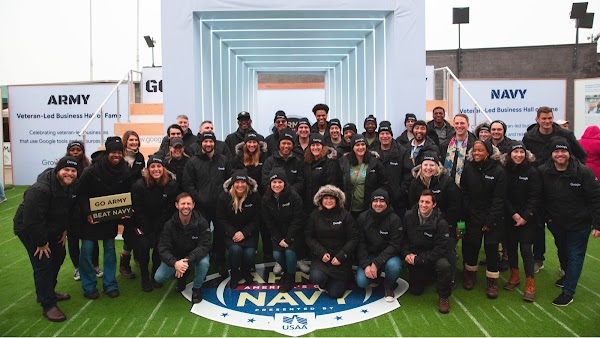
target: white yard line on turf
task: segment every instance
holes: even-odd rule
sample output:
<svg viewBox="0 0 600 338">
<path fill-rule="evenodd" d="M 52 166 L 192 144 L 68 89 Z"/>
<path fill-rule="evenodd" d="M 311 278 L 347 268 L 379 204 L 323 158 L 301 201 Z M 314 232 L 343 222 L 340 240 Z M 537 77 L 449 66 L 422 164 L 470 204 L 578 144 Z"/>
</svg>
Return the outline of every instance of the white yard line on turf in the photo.
<svg viewBox="0 0 600 338">
<path fill-rule="evenodd" d="M 227 337 L 229 328 L 229 325 L 225 325 L 224 331 L 223 332 L 222 337 Z"/>
<path fill-rule="evenodd" d="M 174 331 L 173 330 L 173 335 L 176 336 L 177 336 L 177 331 L 178 331 L 181 324 L 183 320 L 183 317 L 181 318 L 180 319 Z"/>
<path fill-rule="evenodd" d="M 523 309 L 527 311 L 531 316 L 531 317 L 543 322 L 543 319 L 539 318 L 539 316 L 535 315 L 532 311 L 528 309 L 528 305 L 522 305 Z"/>
<path fill-rule="evenodd" d="M 209 335 L 211 332 L 213 328 L 213 325 L 214 321 L 210 321 L 210 323 L 207 331 L 207 335 Z"/>
<path fill-rule="evenodd" d="M 420 314 L 423 320 L 427 326 L 431 325 L 429 323 L 422 312 Z"/>
<path fill-rule="evenodd" d="M 403 311 L 403 313 L 409 325 L 412 325 L 412 322 L 409 316 L 408 316 L 406 311 Z"/>
<path fill-rule="evenodd" d="M 107 318 L 102 318 L 102 320 L 96 325 L 93 330 L 89 332 L 89 336 L 94 336 L 95 331 L 99 328 L 106 319 Z"/>
<path fill-rule="evenodd" d="M 1 311 L 0 310 L 0 315 L 4 314 L 7 311 L 17 304 L 22 300 L 27 297 L 31 294 L 32 294 L 33 290 L 31 290 L 20 298 L 8 306 L 6 307 Z"/>
<path fill-rule="evenodd" d="M 396 337 L 402 337 L 402 335 L 398 327 L 390 313 L 388 312 L 387 316 L 392 325 L 393 328 L 396 335 Z"/>
<path fill-rule="evenodd" d="M 129 331 L 129 330 L 132 326 L 136 320 L 135 317 L 129 324 L 123 332 L 124 333 Z M 125 336 L 125 335 L 126 334 L 122 335 Z"/>
<path fill-rule="evenodd" d="M 491 322 L 493 323 L 495 322 L 492 318 L 488 316 L 486 312 L 480 307 L 477 307 L 477 309 L 481 311 L 484 316 Z"/>
<path fill-rule="evenodd" d="M 199 320 L 199 318 L 201 317 L 197 316 L 196 320 L 195 320 L 190 333 L 193 334 L 195 331 L 195 329 Z"/>
<path fill-rule="evenodd" d="M 533 305 L 540 310 L 545 314 L 550 317 L 553 321 L 557 323 L 566 330 L 574 336 L 579 337 L 580 336 L 576 333 L 570 328 L 547 311 L 541 306 L 536 302 L 533 302 Z M 523 295 L 523 293 L 520 289 L 516 288 L 515 289 L 516 291 L 522 295 Z M 506 282 L 508 281 L 503 277 L 499 277 Z"/>
<path fill-rule="evenodd" d="M 561 314 L 570 320 L 573 321 L 574 319 L 563 310 L 559 307 L 555 308 L 560 312 L 561 312 Z"/>
<path fill-rule="evenodd" d="M 59 336 L 62 332 L 68 325 L 70 323 L 76 323 L 76 320 L 79 316 L 93 301 L 94 300 L 89 300 L 84 306 L 80 308 L 80 309 L 73 317 L 69 319 L 69 321 L 56 332 L 54 332 L 56 333 L 52 336 L 55 337 Z"/>
<path fill-rule="evenodd" d="M 591 255 L 586 253 L 586 256 L 590 258 L 600 262 L 600 259 L 597 258 Z"/>
<path fill-rule="evenodd" d="M 573 309 L 573 310 L 583 317 L 588 320 L 589 320 L 591 319 L 584 314 L 576 309 Z"/>
<path fill-rule="evenodd" d="M 6 270 L 10 268 L 16 264 L 17 264 L 24 260 L 29 258 L 28 256 L 24 256 L 16 260 L 12 263 L 6 266 L 2 269 L 0 269 L 0 274 Z"/>
<path fill-rule="evenodd" d="M 45 337 L 45 335 L 43 335 L 44 332 L 54 324 L 55 323 L 50 322 L 43 330 L 39 331 L 39 334 L 38 332 L 37 337 Z"/>
<path fill-rule="evenodd" d="M 12 237 L 9 239 L 2 242 L 0 242 L 0 245 L 4 244 L 17 238 L 19 237 L 15 236 L 13 237 Z"/>
<path fill-rule="evenodd" d="M 25 337 L 27 332 L 41 321 L 44 318 L 39 318 L 37 321 L 30 325 L 29 326 L 26 330 L 19 334 L 19 336 L 24 337 Z"/>
<path fill-rule="evenodd" d="M 522 314 L 520 314 L 513 309 L 512 307 L 508 307 L 509 310 L 514 313 L 517 317 L 518 318 L 523 322 L 527 322 L 526 321 L 523 317 Z"/>
<path fill-rule="evenodd" d="M 168 317 L 165 317 L 163 320 L 163 321 L 160 326 L 156 332 L 157 336 L 163 328 L 167 321 Z"/>
<path fill-rule="evenodd" d="M 175 284 L 176 283 L 172 282 L 169 288 L 168 288 L 160 301 L 154 309 L 150 316 L 146 320 L 144 325 L 142 329 L 138 334 L 137 337 L 140 337 L 154 317 L 164 302 L 166 298 L 170 293 L 170 292 Z"/>
<path fill-rule="evenodd" d="M 8 334 L 22 323 L 26 320 L 25 319 L 21 319 L 20 321 L 7 331 L 1 336 L 8 336 Z"/>
<path fill-rule="evenodd" d="M 592 293 L 596 296 L 600 298 L 600 294 L 599 294 L 596 292 L 592 290 L 584 285 L 580 283 L 577 284 L 577 285 Z"/>
<path fill-rule="evenodd" d="M 86 318 L 84 322 L 80 325 L 79 326 L 73 333 L 73 336 L 77 336 L 77 333 L 87 324 L 90 319 L 91 318 Z"/>
<path fill-rule="evenodd" d="M 455 295 L 451 296 L 454 300 L 462 309 L 467 315 L 470 319 L 479 329 L 486 337 L 491 337 L 489 334 L 479 322 L 459 300 Z"/>
<path fill-rule="evenodd" d="M 502 318 L 509 323 L 510 323 L 510 322 L 507 317 L 494 306 L 491 307 L 502 317 L 500 318 Z"/>
<path fill-rule="evenodd" d="M 380 325 L 377 316 L 376 318 L 375 316 L 374 321 L 374 322 L 377 328 L 378 327 L 379 329 Z"/>
<path fill-rule="evenodd" d="M 109 336 L 110 336 L 110 334 L 114 328 L 115 328 L 122 318 L 118 318 L 113 324 L 109 330 L 104 334 L 102 335 Z"/>
</svg>

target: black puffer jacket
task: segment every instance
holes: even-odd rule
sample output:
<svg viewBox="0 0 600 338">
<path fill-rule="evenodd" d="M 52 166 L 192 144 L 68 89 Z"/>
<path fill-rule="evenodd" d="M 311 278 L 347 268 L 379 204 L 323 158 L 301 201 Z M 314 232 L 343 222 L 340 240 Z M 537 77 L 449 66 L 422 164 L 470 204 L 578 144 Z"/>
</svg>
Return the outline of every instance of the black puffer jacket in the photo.
<svg viewBox="0 0 600 338">
<path fill-rule="evenodd" d="M 101 159 L 85 169 L 80 181 L 80 185 L 78 194 L 79 204 L 84 218 L 91 214 L 90 207 L 89 198 L 98 197 L 130 192 L 133 183 L 130 169 L 124 159 L 117 166 L 113 167 L 108 164 L 107 155 L 104 155 Z M 98 240 L 113 239 L 117 236 L 118 225 L 124 221 L 112 220 L 102 222 L 99 224 L 89 224 L 86 218 L 83 222 L 81 230 L 81 239 L 90 240 Z"/>
<path fill-rule="evenodd" d="M 271 156 L 276 152 L 278 151 L 279 147 L 279 139 L 280 133 L 277 131 L 266 137 L 264 142 L 265 142 L 267 146 L 267 151 L 266 149 L 267 156 Z"/>
<path fill-rule="evenodd" d="M 409 254 L 415 254 L 414 266 L 419 266 L 433 264 L 438 260 L 442 258 L 446 258 L 451 254 L 449 248 L 449 230 L 447 222 L 444 219 L 440 210 L 435 208 L 423 224 L 421 224 L 418 213 L 418 206 L 415 206 L 404 215 L 404 234 L 401 251 L 401 258 L 404 259 Z"/>
<path fill-rule="evenodd" d="M 536 157 L 536 165 L 539 166 L 545 164 L 551 157 L 552 150 L 550 146 L 552 142 L 544 139 L 539 131 L 539 124 L 534 124 L 529 127 L 522 140 L 525 145 Z M 584 164 L 586 163 L 587 155 L 585 151 L 580 144 L 572 132 L 561 127 L 555 123 L 553 124 L 554 130 L 551 137 L 561 137 L 567 140 L 571 148 L 572 156 L 575 156 L 580 162 Z"/>
<path fill-rule="evenodd" d="M 243 130 L 239 128 L 233 133 L 229 134 L 226 138 L 225 143 L 229 149 L 231 153 L 231 154 L 235 154 L 235 146 L 241 142 L 243 142 L 246 134 L 251 132 L 257 134 L 259 134 L 251 127 L 247 128 L 249 129 Z"/>
<path fill-rule="evenodd" d="M 519 231 L 528 235 L 524 239 L 533 240 L 533 233 L 538 223 L 538 218 L 541 205 L 541 198 L 542 184 L 539 172 L 533 165 L 535 158 L 530 151 L 526 151 L 528 159 L 519 165 L 512 163 L 507 163 L 506 159 L 510 154 L 503 155 L 502 162 L 504 166 L 507 178 L 508 189 L 505 203 L 506 205 L 506 226 L 509 234 Z M 528 222 L 524 225 L 519 227 L 515 227 L 515 222 L 511 217 L 517 213 Z"/>
<path fill-rule="evenodd" d="M 600 230 L 600 184 L 592 170 L 575 159 L 571 157 L 567 170 L 563 172 L 558 171 L 551 161 L 539 168 L 541 174 L 543 187 L 542 194 L 543 218 L 548 224 L 553 223 L 568 231 L 572 231 L 583 230 L 591 225 L 595 230 Z"/>
<path fill-rule="evenodd" d="M 137 152 L 136 151 L 135 156 L 133 162 L 129 165 L 128 163 L 129 169 L 130 167 L 132 183 L 134 183 L 139 179 L 142 177 L 142 171 L 145 167 L 146 164 L 143 153 Z"/>
<path fill-rule="evenodd" d="M 514 140 L 511 139 L 505 136 L 503 140 L 497 144 L 496 145 L 496 146 L 502 154 L 504 154 L 508 152 L 510 148 L 510 147 L 514 141 Z"/>
<path fill-rule="evenodd" d="M 357 257 L 359 265 L 363 269 L 373 263 L 377 266 L 378 271 L 384 268 L 388 260 L 395 256 L 399 256 L 402 237 L 404 231 L 400 217 L 394 212 L 392 207 L 389 207 L 381 213 L 376 213 L 372 208 L 361 213 L 356 222 L 358 229 L 360 238 L 357 249 Z M 376 257 L 371 260 L 369 256 Z"/>
<path fill-rule="evenodd" d="M 262 220 L 269 231 L 274 249 L 284 250 L 278 245 L 282 239 L 290 246 L 286 249 L 296 250 L 298 237 L 304 236 L 304 228 L 306 220 L 306 216 L 303 210 L 303 205 L 301 197 L 292 189 L 286 186 L 285 189 L 281 192 L 278 198 L 274 196 L 263 196 L 261 209 L 262 213 Z"/>
<path fill-rule="evenodd" d="M 198 154 L 190 158 L 184 169 L 183 178 L 183 189 L 193 197 L 195 204 L 195 208 L 201 210 L 215 209 L 217 203 L 218 197 L 221 193 L 222 185 L 229 176 L 231 172 L 230 164 L 225 156 L 215 152 L 212 158 L 203 153 Z"/>
<path fill-rule="evenodd" d="M 401 146 L 393 140 L 391 149 L 387 151 L 383 151 L 379 142 L 372 150 L 377 152 L 380 160 L 384 167 L 386 175 L 389 180 L 390 186 L 389 190 L 391 199 L 391 203 L 394 208 L 399 208 L 403 209 L 407 208 L 406 194 L 406 190 L 411 179 L 411 170 L 413 167 L 409 151 L 405 148 Z"/>
<path fill-rule="evenodd" d="M 231 152 L 229 148 L 225 143 L 225 142 L 219 140 L 215 140 L 214 142 L 214 146 L 215 152 L 217 152 L 221 154 L 226 156 L 229 161 L 233 158 L 233 154 Z M 202 147 L 200 141 L 197 142 L 189 146 L 189 149 L 190 157 L 195 155 L 201 152 Z"/>
<path fill-rule="evenodd" d="M 428 134 L 427 134 L 434 142 L 439 148 L 441 144 L 447 140 L 451 139 L 455 134 L 455 130 L 451 124 L 448 121 L 444 120 L 444 124 L 443 128 L 446 132 L 446 138 L 442 140 L 440 140 L 435 130 L 435 123 L 432 119 L 431 121 L 427 122 L 427 126 Z"/>
<path fill-rule="evenodd" d="M 370 200 L 369 200 L 371 195 L 376 189 L 381 188 L 390 193 L 390 182 L 385 169 L 379 159 L 377 158 L 378 154 L 374 155 L 367 151 L 364 156 L 363 162 L 367 165 L 364 191 L 363 206 L 362 211 L 369 209 Z M 340 164 L 342 169 L 343 179 L 343 189 L 346 201 L 345 206 L 346 210 L 350 210 L 355 187 L 351 183 L 350 169 L 353 164 L 351 162 L 354 157 L 352 153 L 349 153 L 340 159 Z"/>
<path fill-rule="evenodd" d="M 352 258 L 357 246 L 359 239 L 358 230 L 354 220 L 348 211 L 338 206 L 331 210 L 324 209 L 324 210 L 315 209 L 310 215 L 305 232 L 306 243 L 312 254 L 311 269 L 316 269 L 325 273 L 328 277 L 340 280 L 347 280 L 352 274 Z M 325 253 L 329 253 L 332 259 L 327 263 L 322 262 L 322 258 Z M 331 261 L 335 257 L 341 264 L 337 266 L 332 265 Z M 343 202 L 343 198 L 337 200 Z"/>
<path fill-rule="evenodd" d="M 175 203 L 176 198 L 180 191 L 177 183 L 170 179 L 164 188 L 159 185 L 147 186 L 144 176 L 133 184 L 131 193 L 134 212 L 134 223 L 148 238 L 157 239 L 165 224 L 172 216 L 176 212 Z"/>
<path fill-rule="evenodd" d="M 180 220 L 178 212 L 174 213 L 169 221 L 165 223 L 164 228 L 161 234 L 158 247 L 161 260 L 170 267 L 174 267 L 175 262 L 186 257 L 190 266 L 197 264 L 202 259 L 210 253 L 211 247 L 211 234 L 208 222 L 196 211 L 192 211 L 191 219 L 189 224 L 183 225 Z"/>
<path fill-rule="evenodd" d="M 265 188 L 262 184 L 262 170 L 264 163 L 268 157 L 267 152 L 267 143 L 264 141 L 259 141 L 259 146 L 258 151 L 260 151 L 259 163 L 255 166 L 245 166 L 243 158 L 244 157 L 243 150 L 244 143 L 243 142 L 237 145 L 235 149 L 236 151 L 235 155 L 230 162 L 232 170 L 241 169 L 245 169 L 250 177 L 256 181 L 258 185 L 258 193 L 262 196 L 264 193 L 264 188 Z"/>
<path fill-rule="evenodd" d="M 305 190 L 303 196 L 304 208 L 308 211 L 312 211 L 316 207 L 313 203 L 313 198 L 314 196 L 322 186 L 330 184 L 342 189 L 342 176 L 341 169 L 337 160 L 337 152 L 332 148 L 326 147 L 326 156 L 310 164 L 304 163 L 304 178 Z"/>
<path fill-rule="evenodd" d="M 215 226 L 221 227 L 225 234 L 225 243 L 228 247 L 235 244 L 244 247 L 249 247 L 256 248 L 258 244 L 258 234 L 261 212 L 261 200 L 257 192 L 257 183 L 249 176 L 248 183 L 250 190 L 245 200 L 242 205 L 242 211 L 235 213 L 232 208 L 233 200 L 229 193 L 229 189 L 233 183 L 231 178 L 226 181 L 222 186 L 223 191 L 219 197 L 216 208 Z M 243 232 L 245 239 L 239 242 L 233 242 L 232 238 L 237 231 Z"/>
<path fill-rule="evenodd" d="M 412 171 L 414 179 L 411 181 L 408 192 L 408 200 L 409 208 L 417 207 L 422 191 L 428 189 L 432 191 L 436 198 L 437 208 L 443 213 L 443 217 L 449 225 L 450 229 L 450 235 L 454 237 L 456 236 L 455 228 L 458 221 L 461 220 L 461 204 L 460 200 L 461 196 L 459 188 L 455 183 L 447 174 L 445 169 L 439 163 L 441 170 L 440 174 L 432 177 L 428 186 L 422 181 L 420 172 L 421 165 L 416 166 Z"/>
<path fill-rule="evenodd" d="M 498 149 L 494 147 L 494 154 L 489 158 L 481 163 L 473 163 L 471 154 L 467 157 L 468 161 L 465 165 L 464 170 L 461 176 L 461 182 L 460 186 L 463 205 L 466 215 L 466 231 L 465 240 L 473 239 L 472 235 L 479 238 L 476 234 L 480 233 L 483 226 L 487 226 L 490 229 L 487 235 L 487 243 L 491 245 L 495 241 L 500 241 L 504 224 L 505 204 L 507 185 L 506 173 L 497 160 L 499 153 Z"/>
<path fill-rule="evenodd" d="M 23 202 L 19 205 L 14 218 L 14 232 L 17 236 L 23 234 L 29 236 L 36 246 L 41 247 L 52 240 L 57 242 L 71 221 L 72 213 L 77 203 L 77 180 L 70 186 L 61 186 L 56 176 L 56 171 L 52 168 L 48 168 L 38 175 L 36 182 L 25 191 L 23 198 Z"/>
<path fill-rule="evenodd" d="M 262 185 L 265 186 L 269 181 L 269 175 L 272 169 L 276 167 L 280 167 L 284 169 L 287 179 L 291 186 L 298 194 L 302 195 L 304 191 L 304 165 L 303 160 L 297 157 L 292 152 L 285 160 L 278 150 L 274 154 L 266 159 L 263 165 L 262 172 Z"/>
<path fill-rule="evenodd" d="M 190 158 L 185 153 L 180 159 L 170 158 L 166 160 L 165 166 L 169 172 L 175 175 L 175 181 L 177 182 L 180 191 L 183 191 L 183 175 L 185 166 Z"/>
</svg>

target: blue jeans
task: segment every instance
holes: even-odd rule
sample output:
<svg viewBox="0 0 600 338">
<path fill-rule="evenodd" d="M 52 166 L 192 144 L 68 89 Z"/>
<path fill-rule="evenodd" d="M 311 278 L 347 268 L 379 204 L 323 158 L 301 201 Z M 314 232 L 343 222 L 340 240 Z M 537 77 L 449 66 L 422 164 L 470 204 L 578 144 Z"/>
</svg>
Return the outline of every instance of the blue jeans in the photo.
<svg viewBox="0 0 600 338">
<path fill-rule="evenodd" d="M 0 200 L 2 200 L 6 198 L 4 188 L 2 183 L 0 181 Z"/>
<path fill-rule="evenodd" d="M 198 263 L 192 266 L 195 271 L 195 276 L 193 282 L 193 288 L 201 288 L 210 266 L 209 259 L 209 254 L 201 259 Z M 155 274 L 154 279 L 159 283 L 164 283 L 168 281 L 176 278 L 176 271 L 174 267 L 171 267 L 162 262 Z"/>
<path fill-rule="evenodd" d="M 93 268 L 92 259 L 95 241 L 89 240 L 81 240 L 81 248 L 79 268 L 81 279 L 81 283 L 84 295 L 98 290 L 96 286 L 97 285 L 96 276 Z M 104 269 L 103 284 L 104 293 L 118 289 L 118 285 L 116 279 L 116 262 L 115 243 L 114 239 L 110 239 L 106 240 L 103 240 L 103 265 Z"/>
<path fill-rule="evenodd" d="M 575 294 L 576 287 L 581 274 L 589 238 L 591 231 L 591 226 L 582 230 L 568 231 L 560 227 L 549 224 L 549 228 L 555 238 L 555 242 L 557 246 L 558 250 L 559 259 L 561 267 L 565 270 L 564 285 L 563 291 L 572 295 Z"/>
<path fill-rule="evenodd" d="M 402 267 L 402 262 L 398 256 L 394 256 L 387 261 L 383 269 L 385 273 L 384 284 L 385 288 L 393 288 L 397 280 L 400 276 L 401 271 Z M 365 274 L 364 269 L 358 268 L 356 274 L 356 284 L 361 288 L 365 288 L 369 283 L 375 281 L 368 278 Z M 375 258 L 374 256 L 369 256 L 370 261 Z M 380 275 L 382 271 L 380 269 L 377 274 Z"/>
<path fill-rule="evenodd" d="M 255 262 L 255 254 L 256 248 L 248 247 L 243 247 L 235 244 L 228 247 L 229 255 L 229 259 L 232 272 L 236 271 L 249 272 L 251 267 L 253 267 Z"/>
<path fill-rule="evenodd" d="M 284 249 L 286 250 L 273 250 L 273 256 L 274 260 L 281 265 L 286 273 L 294 274 L 295 276 L 296 270 L 297 256 L 295 250 Z"/>
<path fill-rule="evenodd" d="M 45 312 L 56 305 L 55 288 L 57 284 L 57 278 L 60 268 L 64 261 L 66 254 L 65 248 L 59 243 L 57 238 L 51 238 L 48 242 L 51 251 L 49 259 L 43 254 L 41 260 L 34 255 L 37 247 L 28 235 L 22 234 L 18 236 L 26 249 L 33 269 L 34 282 L 37 296 Z"/>
</svg>

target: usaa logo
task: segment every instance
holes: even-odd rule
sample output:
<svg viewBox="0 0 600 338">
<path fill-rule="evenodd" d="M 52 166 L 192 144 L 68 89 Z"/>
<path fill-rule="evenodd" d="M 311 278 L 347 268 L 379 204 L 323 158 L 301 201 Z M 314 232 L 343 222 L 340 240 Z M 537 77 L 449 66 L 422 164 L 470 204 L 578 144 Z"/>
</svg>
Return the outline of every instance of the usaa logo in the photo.
<svg viewBox="0 0 600 338">
<path fill-rule="evenodd" d="M 250 329 L 274 331 L 287 336 L 301 336 L 317 330 L 348 325 L 378 317 L 399 308 L 401 304 L 397 301 L 385 302 L 383 286 L 369 286 L 365 289 L 358 288 L 352 280 L 347 285 L 347 289 L 340 299 L 332 299 L 326 293 L 319 290 L 318 286 L 310 283 L 308 274 L 297 271 L 295 278 L 295 287 L 287 293 L 280 293 L 277 283 L 280 277 L 272 272 L 274 263 L 256 264 L 256 271 L 252 273 L 252 280 L 240 284 L 234 288 L 229 287 L 229 278 L 224 279 L 218 274 L 209 275 L 203 286 L 203 301 L 192 306 L 191 312 L 208 319 L 226 324 Z M 408 282 L 398 278 L 398 286 L 394 292 L 396 299 L 408 290 Z M 190 301 L 192 284 L 190 283 L 182 294 Z"/>
</svg>

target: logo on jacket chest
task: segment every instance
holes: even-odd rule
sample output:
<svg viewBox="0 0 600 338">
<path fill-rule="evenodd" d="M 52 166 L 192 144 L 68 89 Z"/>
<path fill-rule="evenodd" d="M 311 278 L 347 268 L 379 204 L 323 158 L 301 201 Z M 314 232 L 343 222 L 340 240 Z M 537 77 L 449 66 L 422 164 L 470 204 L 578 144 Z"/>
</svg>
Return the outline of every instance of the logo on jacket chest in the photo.
<svg viewBox="0 0 600 338">
<path fill-rule="evenodd" d="M 287 207 L 291 205 L 291 203 L 289 202 L 287 203 L 285 203 L 280 206 L 282 207 Z"/>
<path fill-rule="evenodd" d="M 394 166 L 398 166 L 400 164 L 397 162 L 389 162 L 390 165 Z"/>
<path fill-rule="evenodd" d="M 198 240 L 199 238 L 199 236 L 191 236 L 191 239 L 194 240 Z"/>
<path fill-rule="evenodd" d="M 253 207 L 253 204 L 251 203 L 249 204 L 244 204 L 243 207 L 245 208 L 249 208 Z"/>
<path fill-rule="evenodd" d="M 581 187 L 581 184 L 579 183 L 570 183 L 570 186 L 575 187 Z"/>
<path fill-rule="evenodd" d="M 224 171 L 225 169 L 225 167 L 218 167 L 216 168 L 220 171 Z"/>
<path fill-rule="evenodd" d="M 529 177 L 519 176 L 518 177 L 519 180 L 528 181 L 529 179 Z"/>
<path fill-rule="evenodd" d="M 387 231 L 383 231 L 381 230 L 379 231 L 380 235 L 387 235 L 390 233 Z"/>
<path fill-rule="evenodd" d="M 290 170 L 291 173 L 296 174 L 297 174 L 297 170 Z"/>
<path fill-rule="evenodd" d="M 484 175 L 484 178 L 488 180 L 494 180 L 495 178 L 494 176 Z"/>
<path fill-rule="evenodd" d="M 432 190 L 432 193 L 437 194 L 441 193 L 441 190 L 439 189 L 435 190 Z"/>
<path fill-rule="evenodd" d="M 433 234 L 427 233 L 429 232 L 424 232 L 423 234 L 428 237 L 431 238 L 433 237 Z"/>
<path fill-rule="evenodd" d="M 342 223 L 342 221 L 333 221 L 332 224 L 335 225 L 341 225 Z"/>
</svg>

